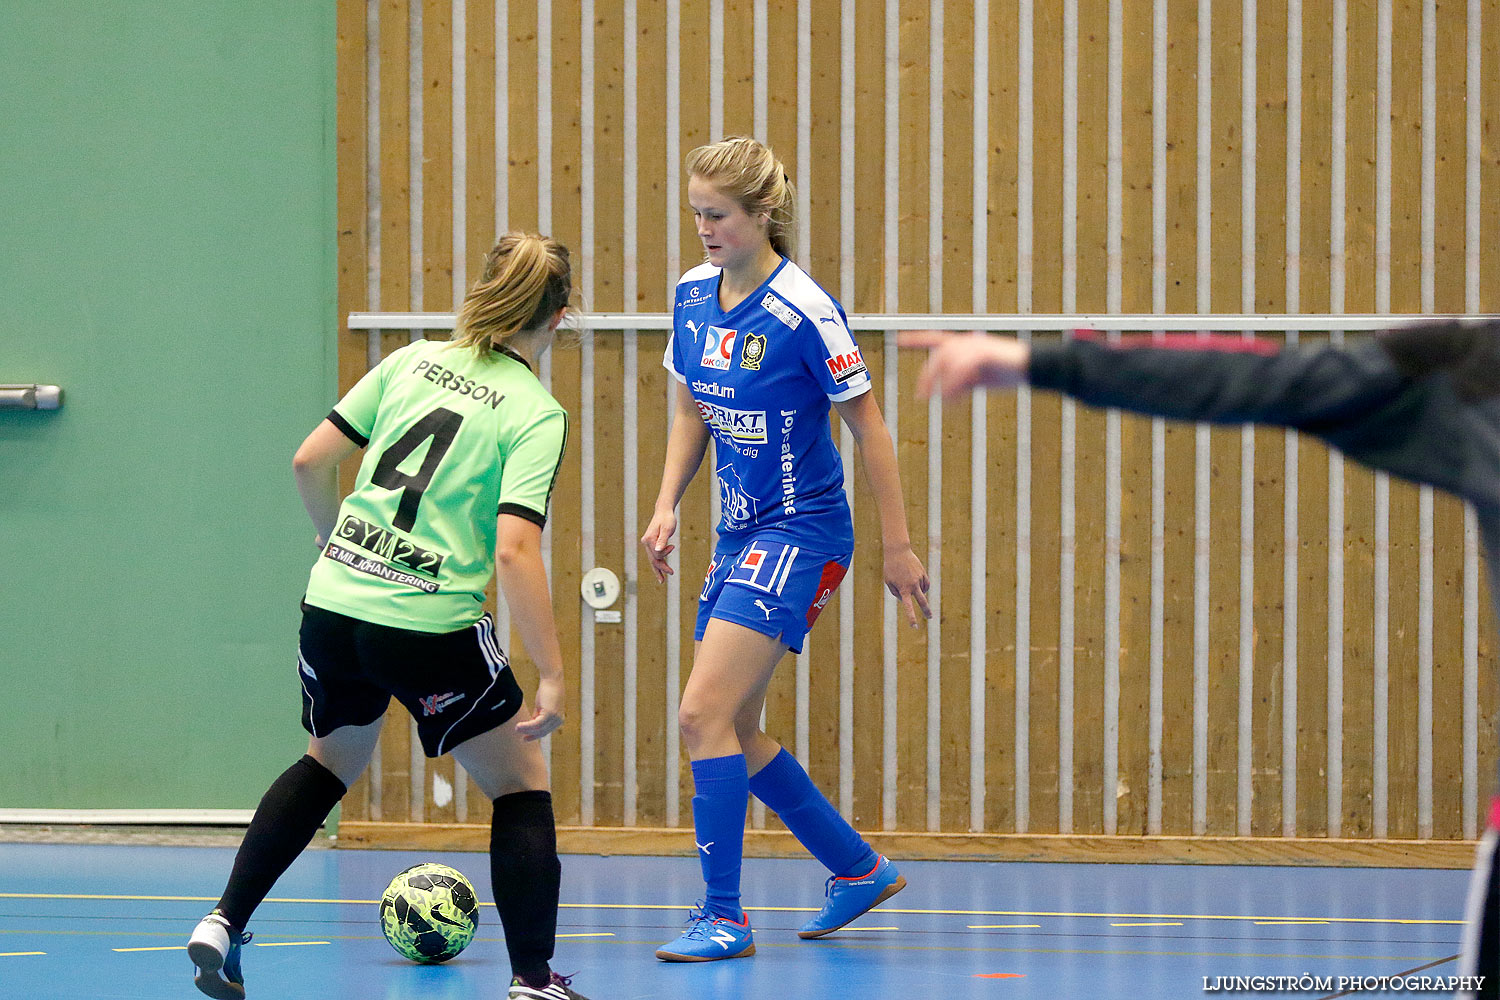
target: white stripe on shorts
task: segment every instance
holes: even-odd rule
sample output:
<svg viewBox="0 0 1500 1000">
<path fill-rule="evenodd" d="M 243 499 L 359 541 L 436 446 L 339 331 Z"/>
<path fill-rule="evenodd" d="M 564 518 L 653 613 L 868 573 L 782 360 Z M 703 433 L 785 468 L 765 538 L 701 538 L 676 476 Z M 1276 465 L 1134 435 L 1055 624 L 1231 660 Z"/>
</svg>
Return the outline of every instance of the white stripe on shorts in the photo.
<svg viewBox="0 0 1500 1000">
<path fill-rule="evenodd" d="M 303 673 L 316 679 L 316 674 L 302 652 L 299 644 L 298 651 L 299 670 L 298 672 L 299 682 L 309 702 L 309 724 L 311 735 L 315 738 L 320 738 L 315 726 L 316 714 L 316 706 L 315 701 L 303 678 Z"/>
<path fill-rule="evenodd" d="M 784 568 L 779 567 L 781 571 L 779 577 L 775 583 L 775 591 L 780 597 L 797 557 L 800 552 L 800 548 L 794 546 L 789 549 L 784 550 Z"/>
<path fill-rule="evenodd" d="M 501 673 L 509 666 L 495 641 L 492 621 L 489 614 L 485 613 L 474 625 L 479 649 L 489 665 L 492 680 L 490 684 L 472 704 L 469 709 L 460 716 L 445 730 L 436 747 L 437 754 L 441 755 L 445 752 L 444 747 L 449 736 L 460 723 L 476 710 L 496 684 Z"/>
</svg>

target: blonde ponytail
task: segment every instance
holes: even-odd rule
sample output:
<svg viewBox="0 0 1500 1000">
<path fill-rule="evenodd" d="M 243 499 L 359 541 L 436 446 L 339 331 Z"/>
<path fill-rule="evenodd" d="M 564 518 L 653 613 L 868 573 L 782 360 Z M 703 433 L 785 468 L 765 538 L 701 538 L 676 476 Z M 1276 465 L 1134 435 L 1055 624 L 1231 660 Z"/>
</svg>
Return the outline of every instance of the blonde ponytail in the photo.
<svg viewBox="0 0 1500 1000">
<path fill-rule="evenodd" d="M 486 256 L 482 272 L 465 297 L 457 315 L 452 344 L 457 347 L 470 347 L 483 356 L 493 347 L 503 347 L 512 336 L 542 327 L 560 309 L 566 306 L 571 295 L 571 277 L 569 253 L 565 246 L 547 237 L 535 234 L 511 232 L 501 236 Z"/>
</svg>

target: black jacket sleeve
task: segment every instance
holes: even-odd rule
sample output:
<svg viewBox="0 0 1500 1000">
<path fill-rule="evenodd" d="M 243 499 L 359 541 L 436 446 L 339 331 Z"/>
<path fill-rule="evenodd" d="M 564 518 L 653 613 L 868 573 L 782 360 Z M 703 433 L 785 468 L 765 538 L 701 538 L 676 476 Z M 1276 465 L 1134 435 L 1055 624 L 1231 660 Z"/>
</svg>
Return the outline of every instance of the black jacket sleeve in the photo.
<svg viewBox="0 0 1500 1000">
<path fill-rule="evenodd" d="M 1484 511 L 1500 512 L 1500 395 L 1477 401 L 1461 397 L 1446 371 L 1415 379 L 1402 373 L 1378 341 L 1364 339 L 1346 347 L 1283 348 L 1265 341 L 1246 341 L 1238 337 L 1175 339 L 1168 343 L 1133 340 L 1111 345 L 1094 339 L 1033 342 L 1029 379 L 1035 387 L 1054 389 L 1089 404 L 1168 418 L 1226 423 L 1263 423 L 1293 428 L 1318 437 L 1367 466 L 1452 492 Z"/>
</svg>

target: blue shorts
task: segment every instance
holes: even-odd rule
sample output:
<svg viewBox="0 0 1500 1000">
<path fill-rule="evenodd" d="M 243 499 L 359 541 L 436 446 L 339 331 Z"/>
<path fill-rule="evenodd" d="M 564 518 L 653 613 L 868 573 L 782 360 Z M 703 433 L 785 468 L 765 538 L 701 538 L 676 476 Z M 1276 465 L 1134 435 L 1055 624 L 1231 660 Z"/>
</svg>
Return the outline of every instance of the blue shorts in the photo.
<svg viewBox="0 0 1500 1000">
<path fill-rule="evenodd" d="M 772 529 L 753 533 L 726 546 L 722 541 L 709 565 L 701 593 L 695 627 L 695 639 L 701 640 L 710 617 L 733 622 L 782 641 L 793 653 L 801 652 L 804 638 L 847 571 L 853 552 L 831 553 L 814 551 L 786 531 Z"/>
</svg>

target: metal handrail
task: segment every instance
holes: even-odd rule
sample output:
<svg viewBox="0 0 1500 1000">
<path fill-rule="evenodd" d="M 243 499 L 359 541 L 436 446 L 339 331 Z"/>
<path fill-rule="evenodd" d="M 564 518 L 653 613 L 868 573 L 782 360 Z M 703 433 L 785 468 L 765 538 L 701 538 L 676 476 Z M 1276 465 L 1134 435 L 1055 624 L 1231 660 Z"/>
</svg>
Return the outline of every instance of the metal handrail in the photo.
<svg viewBox="0 0 1500 1000">
<path fill-rule="evenodd" d="M 56 410 L 61 407 L 63 400 L 63 391 L 59 386 L 43 384 L 0 384 L 0 409 L 45 410 Z"/>
<path fill-rule="evenodd" d="M 848 327 L 854 331 L 937 329 L 1005 331 L 1061 331 L 1079 329 L 1138 331 L 1190 332 L 1203 330 L 1276 332 L 1281 331 L 1354 331 L 1386 329 L 1404 322 L 1496 318 L 1478 315 L 1356 314 L 1130 314 L 857 314 L 848 316 Z M 347 315 L 349 330 L 444 330 L 454 328 L 455 313 L 381 312 L 352 312 Z M 569 321 L 586 330 L 667 330 L 672 323 L 669 313 L 580 313 L 574 314 Z"/>
</svg>

